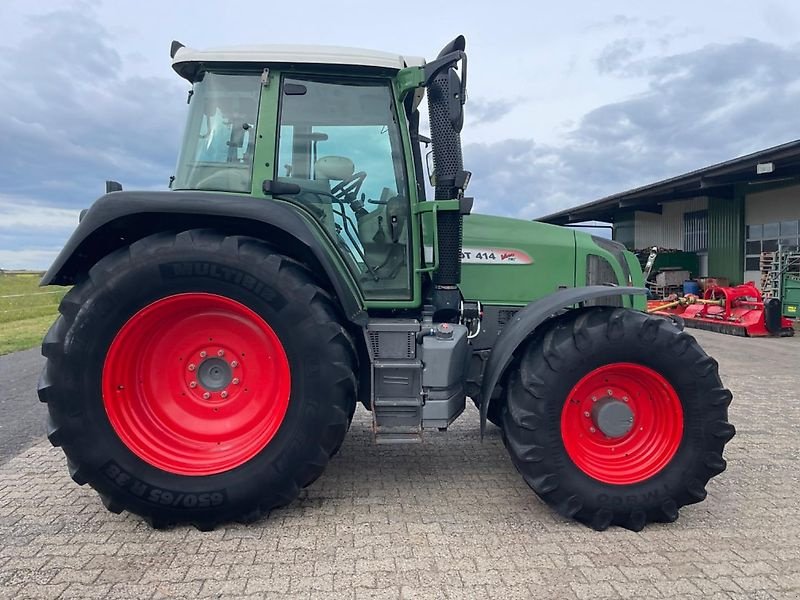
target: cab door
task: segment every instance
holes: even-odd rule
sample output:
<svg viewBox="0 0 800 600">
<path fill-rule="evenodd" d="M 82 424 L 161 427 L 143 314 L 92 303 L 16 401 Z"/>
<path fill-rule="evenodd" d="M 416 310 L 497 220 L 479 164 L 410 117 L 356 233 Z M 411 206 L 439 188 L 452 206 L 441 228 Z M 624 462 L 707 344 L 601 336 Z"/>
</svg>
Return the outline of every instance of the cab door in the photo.
<svg viewBox="0 0 800 600">
<path fill-rule="evenodd" d="M 409 187 L 409 166 L 406 159 L 407 133 L 400 124 L 404 118 L 397 108 L 391 78 L 347 78 L 308 74 L 284 73 L 280 79 L 279 104 L 279 122 L 274 177 L 276 181 L 297 184 L 301 192 L 291 195 L 292 200 L 305 208 L 328 233 L 357 281 L 368 306 L 379 306 L 384 302 L 394 305 L 411 305 L 418 302 L 419 276 L 414 267 L 418 252 L 414 252 L 417 234 L 411 214 L 412 192 Z"/>
</svg>

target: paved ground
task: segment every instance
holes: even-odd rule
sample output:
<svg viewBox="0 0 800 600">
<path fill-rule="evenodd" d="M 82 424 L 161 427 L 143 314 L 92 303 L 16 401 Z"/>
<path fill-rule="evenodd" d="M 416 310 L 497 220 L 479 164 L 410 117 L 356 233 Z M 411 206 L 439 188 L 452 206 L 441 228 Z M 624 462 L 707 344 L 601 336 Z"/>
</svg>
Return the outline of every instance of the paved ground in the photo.
<svg viewBox="0 0 800 600">
<path fill-rule="evenodd" d="M 41 439 L 44 434 L 44 421 L 46 413 L 46 407 L 35 400 L 36 383 L 44 361 L 38 348 L 0 357 L 0 412 L 3 416 L 0 420 L 0 466 L 36 441 Z"/>
<path fill-rule="evenodd" d="M 204 534 L 189 528 L 153 532 L 135 517 L 108 514 L 90 489 L 76 487 L 67 476 L 61 452 L 39 441 L 0 467 L 0 598 L 111 598 L 244 597 L 257 598 L 664 598 L 800 598 L 800 391 L 800 339 L 748 340 L 702 332 L 697 337 L 720 361 L 725 382 L 735 391 L 732 418 L 740 432 L 727 448 L 728 471 L 710 484 L 708 501 L 684 509 L 675 524 L 650 526 L 638 534 L 620 529 L 598 533 L 558 517 L 536 499 L 513 470 L 495 428 L 482 445 L 478 440 L 477 414 L 471 409 L 448 434 L 432 436 L 426 444 L 414 447 L 373 447 L 369 442 L 367 413 L 359 411 L 347 442 L 326 473 L 292 505 L 251 526 L 232 526 Z M 4 415 L 29 408 L 9 406 L 15 402 L 35 403 L 35 373 L 22 378 L 23 368 L 0 371 L 0 396 L 6 400 Z M 25 353 L 8 358 L 24 365 L 31 358 Z M 9 429 L 0 430 L 5 448 Z M 26 391 L 9 398 L 9 389 Z"/>
</svg>

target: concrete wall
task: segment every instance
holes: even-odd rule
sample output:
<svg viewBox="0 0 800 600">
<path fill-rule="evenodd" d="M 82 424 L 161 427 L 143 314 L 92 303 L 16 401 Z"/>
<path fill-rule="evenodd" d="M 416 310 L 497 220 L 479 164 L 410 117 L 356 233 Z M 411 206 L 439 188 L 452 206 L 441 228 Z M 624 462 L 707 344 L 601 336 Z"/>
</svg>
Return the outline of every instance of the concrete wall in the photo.
<svg viewBox="0 0 800 600">
<path fill-rule="evenodd" d="M 785 188 L 748 195 L 745 200 L 745 221 L 747 225 L 754 225 L 787 220 L 795 220 L 800 219 L 800 186 L 791 186 Z"/>
</svg>

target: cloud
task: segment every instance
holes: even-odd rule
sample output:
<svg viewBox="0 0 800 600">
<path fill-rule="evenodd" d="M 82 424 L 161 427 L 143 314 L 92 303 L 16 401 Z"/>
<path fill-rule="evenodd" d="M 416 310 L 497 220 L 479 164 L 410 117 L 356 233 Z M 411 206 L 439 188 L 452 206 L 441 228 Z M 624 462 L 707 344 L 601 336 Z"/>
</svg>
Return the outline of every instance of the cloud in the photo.
<svg viewBox="0 0 800 600">
<path fill-rule="evenodd" d="M 772 2 L 761 3 L 759 8 L 767 25 L 774 33 L 788 37 L 792 37 L 796 36 L 798 25 L 798 21 L 794 14 L 784 5 L 777 2 L 771 1 Z"/>
<path fill-rule="evenodd" d="M 0 269 L 19 269 L 44 270 L 48 265 L 52 263 L 60 250 L 60 246 L 43 248 L 29 246 L 22 250 L 13 250 L 0 248 Z"/>
<path fill-rule="evenodd" d="M 491 144 L 468 144 L 465 148 L 465 164 L 474 174 L 470 192 L 476 196 L 480 209 L 515 216 L 533 217 L 545 214 L 791 140 L 800 136 L 800 52 L 798 47 L 784 47 L 755 40 L 743 40 L 735 43 L 710 45 L 693 52 L 616 64 L 621 75 L 634 72 L 647 77 L 647 90 L 633 97 L 596 108 L 585 115 L 559 145 L 537 145 L 533 140 L 511 139 Z"/>
<path fill-rule="evenodd" d="M 0 194 L 0 232 L 8 232 L 25 230 L 34 231 L 42 230 L 47 231 L 61 230 L 72 231 L 78 222 L 79 209 L 66 209 L 43 205 L 34 199 L 18 196 L 12 196 Z"/>
<path fill-rule="evenodd" d="M 50 264 L 69 235 L 77 227 L 79 211 L 75 209 L 68 209 L 45 205 L 33 198 L 0 194 L 0 268 L 27 268 L 42 269 Z"/>
<path fill-rule="evenodd" d="M 585 27 L 584 31 L 588 33 L 600 31 L 613 30 L 621 28 L 627 28 L 637 26 L 641 24 L 641 19 L 622 14 L 616 14 L 606 18 L 592 23 Z"/>
<path fill-rule="evenodd" d="M 622 71 L 626 67 L 641 53 L 644 48 L 645 44 L 644 40 L 637 38 L 626 38 L 617 40 L 605 46 L 596 60 L 597 69 L 601 73 L 613 73 Z"/>
<path fill-rule="evenodd" d="M 185 87 L 175 78 L 125 76 L 123 72 L 123 61 L 114 47 L 108 31 L 99 23 L 90 7 L 79 5 L 30 18 L 28 23 L 29 35 L 19 44 L 0 53 L 0 76 L 5 88 L 0 98 L 0 155 L 4 157 L 4 167 L 0 172 L 0 189 L 7 193 L 34 196 L 55 206 L 79 208 L 86 206 L 101 193 L 103 178 L 117 179 L 132 186 L 153 186 L 158 182 L 165 186 L 174 164 L 184 111 Z"/>
<path fill-rule="evenodd" d="M 3 158 L 0 183 L 0 267 L 45 267 L 76 225 L 78 213 L 103 193 L 103 180 L 114 179 L 134 188 L 166 188 L 176 157 L 185 111 L 186 85 L 176 78 L 125 76 L 123 62 L 108 31 L 99 23 L 91 6 L 82 3 L 28 19 L 28 35 L 14 47 L 0 50 L 0 78 L 5 90 L 0 96 L 0 154 Z"/>
<path fill-rule="evenodd" d="M 508 98 L 489 99 L 477 98 L 469 98 L 465 111 L 465 118 L 467 121 L 467 126 L 472 125 L 484 124 L 497 122 L 513 110 L 516 106 L 520 104 L 520 100 Z"/>
<path fill-rule="evenodd" d="M 496 123 L 511 115 L 520 122 L 514 139 L 464 144 L 465 166 L 475 173 L 470 188 L 478 211 L 531 218 L 799 137 L 800 127 L 800 53 L 797 48 L 754 40 L 706 46 L 691 52 L 663 55 L 664 22 L 618 15 L 588 28 L 607 43 L 598 53 L 594 65 L 608 82 L 626 78 L 626 90 L 641 84 L 640 92 L 613 103 L 599 106 L 576 118 L 559 141 L 543 144 L 529 137 L 524 111 L 536 111 L 535 94 L 520 97 L 469 98 L 464 139 L 469 141 L 470 127 Z M 0 78 L 5 92 L 0 96 L 0 251 L 0 266 L 31 266 L 31 260 L 49 261 L 75 225 L 74 214 L 102 194 L 104 178 L 120 180 L 126 188 L 164 189 L 174 166 L 184 120 L 187 84 L 176 77 L 166 64 L 157 76 L 131 76 L 133 55 L 123 54 L 91 5 L 80 4 L 28 19 L 25 37 L 12 47 L 0 48 Z"/>
</svg>

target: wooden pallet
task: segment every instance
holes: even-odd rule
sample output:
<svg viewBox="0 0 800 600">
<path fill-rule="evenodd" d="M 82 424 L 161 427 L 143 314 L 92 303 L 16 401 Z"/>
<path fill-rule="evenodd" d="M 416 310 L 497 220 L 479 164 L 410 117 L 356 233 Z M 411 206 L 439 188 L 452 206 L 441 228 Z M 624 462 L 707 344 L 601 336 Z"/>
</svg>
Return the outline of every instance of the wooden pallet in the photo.
<svg viewBox="0 0 800 600">
<path fill-rule="evenodd" d="M 660 299 L 668 297 L 672 294 L 683 295 L 683 290 L 682 286 L 672 285 L 662 286 L 652 282 L 647 282 L 647 287 L 655 298 Z"/>
</svg>

